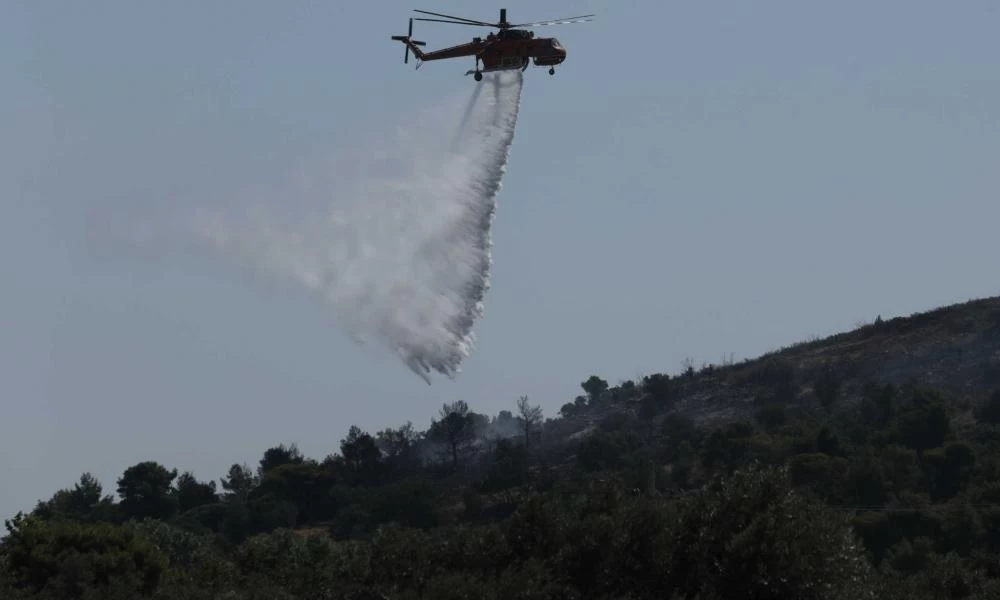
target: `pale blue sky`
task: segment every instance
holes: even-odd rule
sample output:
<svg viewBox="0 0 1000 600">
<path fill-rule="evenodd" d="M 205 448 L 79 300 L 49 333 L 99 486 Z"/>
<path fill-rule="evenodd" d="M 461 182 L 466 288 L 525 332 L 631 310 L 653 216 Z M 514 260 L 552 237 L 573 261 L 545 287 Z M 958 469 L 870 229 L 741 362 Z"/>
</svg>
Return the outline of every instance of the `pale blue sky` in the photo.
<svg viewBox="0 0 1000 600">
<path fill-rule="evenodd" d="M 406 123 L 421 104 L 470 88 L 465 61 L 402 65 L 402 48 L 388 36 L 404 32 L 412 7 L 493 20 L 500 4 L 450 1 L 424 5 L 398 2 L 7 2 L 0 9 L 0 271 L 4 277 L 0 303 L 0 513 L 8 516 L 92 470 L 111 492 L 124 468 L 146 458 L 217 479 L 233 461 L 255 463 L 268 446 L 291 441 L 316 458 L 333 451 L 351 423 L 372 430 L 411 421 L 423 429 L 442 403 L 464 398 L 476 410 L 495 415 L 526 393 L 552 417 L 592 372 L 613 382 L 659 371 L 677 372 L 686 356 L 697 362 L 749 357 L 801 339 L 851 328 L 860 320 L 899 315 L 995 293 L 1000 212 L 1000 80 L 996 75 L 1000 6 L 992 0 L 951 3 L 926 1 L 840 2 L 505 2 L 511 20 L 520 21 L 599 13 L 595 22 L 538 30 L 558 36 L 570 54 L 554 78 L 538 67 L 527 71 L 520 119 L 495 223 L 493 287 L 477 330 L 479 346 L 455 382 L 438 377 L 429 387 L 391 355 L 355 347 L 312 300 L 282 288 L 261 288 L 230 268 L 194 257 L 125 257 L 101 246 L 93 215 L 143 213 L 212 197 L 238 203 L 240 189 L 284 178 L 299 166 L 359 140 L 368 129 Z M 481 30 L 418 22 L 416 35 L 432 48 L 464 41 Z"/>
</svg>

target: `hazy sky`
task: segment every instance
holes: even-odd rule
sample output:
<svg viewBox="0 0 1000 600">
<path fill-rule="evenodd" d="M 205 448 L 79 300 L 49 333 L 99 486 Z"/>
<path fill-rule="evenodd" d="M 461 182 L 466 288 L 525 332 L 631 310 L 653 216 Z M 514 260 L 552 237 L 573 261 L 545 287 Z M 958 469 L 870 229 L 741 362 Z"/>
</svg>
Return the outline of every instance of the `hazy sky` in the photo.
<svg viewBox="0 0 1000 600">
<path fill-rule="evenodd" d="M 397 2 L 44 2 L 7 0 L 0 5 L 0 378 L 0 513 L 7 517 L 92 471 L 110 492 L 124 468 L 148 458 L 206 478 L 219 478 L 233 461 L 255 464 L 267 446 L 293 442 L 316 459 L 332 451 L 352 423 L 371 430 L 412 421 L 423 429 L 443 402 L 465 399 L 475 410 L 495 415 L 525 393 L 552 417 L 591 373 L 616 381 L 656 372 L 676 373 L 687 356 L 698 362 L 746 358 L 805 338 L 850 329 L 860 320 L 896 316 L 997 293 L 996 258 L 1000 244 L 1000 80 L 996 75 L 1000 6 L 994 0 L 846 2 L 505 2 L 513 21 L 599 13 L 595 22 L 538 29 L 559 38 L 570 54 L 553 78 L 539 67 L 527 71 L 520 118 L 495 224 L 493 285 L 477 333 L 480 343 L 455 382 L 437 376 L 430 387 L 380 347 L 360 348 L 342 334 L 322 307 L 294 289 L 263 285 L 235 269 L 190 255 L 127 255 L 101 240 L 108 216 L 163 214 L 210 199 L 239 205 L 244 190 L 281 181 L 366 137 L 419 119 L 421 106 L 471 91 L 470 61 L 402 65 L 402 47 L 388 36 L 403 33 L 412 7 L 495 20 L 499 4 L 451 0 L 425 5 Z M 418 22 L 416 36 L 433 48 L 463 42 L 483 29 Z"/>
</svg>

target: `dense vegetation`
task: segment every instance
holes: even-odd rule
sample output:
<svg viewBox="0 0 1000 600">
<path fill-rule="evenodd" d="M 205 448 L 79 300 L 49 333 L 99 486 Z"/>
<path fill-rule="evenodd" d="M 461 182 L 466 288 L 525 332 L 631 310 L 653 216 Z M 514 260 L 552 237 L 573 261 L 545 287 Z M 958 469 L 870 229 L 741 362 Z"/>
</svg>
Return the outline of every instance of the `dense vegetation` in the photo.
<svg viewBox="0 0 1000 600">
<path fill-rule="evenodd" d="M 872 369 L 844 369 L 843 353 L 810 362 L 785 352 L 738 365 L 690 367 L 677 376 L 657 374 L 612 386 L 596 375 L 581 383 L 583 393 L 548 421 L 526 397 L 493 418 L 473 412 L 463 401 L 444 406 L 425 432 L 408 425 L 371 434 L 352 427 L 335 452 L 319 461 L 305 457 L 291 444 L 268 448 L 256 466 L 234 464 L 217 484 L 151 461 L 138 462 L 118 478 L 115 499 L 90 474 L 6 522 L 7 534 L 0 547 L 0 598 L 282 599 L 619 598 L 715 599 L 1000 598 L 1000 435 L 1000 327 L 978 327 L 971 334 L 984 361 L 962 386 L 933 386 L 917 375 L 896 384 Z M 706 389 L 742 389 L 743 401 L 695 419 L 687 408 Z M 916 317 L 862 328 L 858 340 L 875 332 L 894 337 L 926 322 Z"/>
</svg>

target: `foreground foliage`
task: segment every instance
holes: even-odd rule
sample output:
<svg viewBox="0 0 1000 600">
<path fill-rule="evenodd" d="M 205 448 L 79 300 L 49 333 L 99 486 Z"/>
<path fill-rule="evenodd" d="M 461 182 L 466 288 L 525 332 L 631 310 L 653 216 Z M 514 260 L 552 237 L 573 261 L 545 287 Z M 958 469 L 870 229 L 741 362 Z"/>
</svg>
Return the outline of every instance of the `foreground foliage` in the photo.
<svg viewBox="0 0 1000 600">
<path fill-rule="evenodd" d="M 7 585 L 22 597 L 291 598 L 723 598 L 732 597 L 825 599 L 856 593 L 872 574 L 846 519 L 793 492 L 786 470 L 752 465 L 682 501 L 623 494 L 620 482 L 593 483 L 587 489 L 554 491 L 529 497 L 510 518 L 494 523 L 457 525 L 427 530 L 393 524 L 379 527 L 370 539 L 337 541 L 324 534 L 309 535 L 283 528 L 252 536 L 233 549 L 222 549 L 210 534 L 198 534 L 155 520 L 116 525 L 22 519 L 12 524 L 4 554 Z"/>
</svg>

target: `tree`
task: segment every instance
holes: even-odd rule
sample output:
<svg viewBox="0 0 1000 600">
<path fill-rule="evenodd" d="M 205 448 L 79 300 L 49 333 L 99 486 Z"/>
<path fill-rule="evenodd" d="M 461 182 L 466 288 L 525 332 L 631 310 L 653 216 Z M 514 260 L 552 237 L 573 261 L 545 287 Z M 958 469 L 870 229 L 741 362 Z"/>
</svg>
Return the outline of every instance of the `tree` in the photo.
<svg viewBox="0 0 1000 600">
<path fill-rule="evenodd" d="M 259 463 L 258 471 L 258 475 L 262 477 L 267 471 L 285 464 L 300 464 L 305 460 L 295 444 L 288 446 L 282 444 L 278 446 L 267 449 Z"/>
<path fill-rule="evenodd" d="M 668 374 L 657 373 L 643 378 L 642 385 L 642 389 L 646 396 L 650 398 L 654 406 L 660 411 L 668 409 L 672 399 L 673 389 L 673 385 Z"/>
<path fill-rule="evenodd" d="M 369 506 L 373 522 L 377 524 L 394 523 L 407 527 L 430 528 L 440 524 L 437 509 L 437 502 L 441 489 L 434 481 L 424 476 L 413 476 L 396 483 L 380 487 L 377 494 L 373 494 Z"/>
<path fill-rule="evenodd" d="M 529 464 L 525 446 L 513 445 L 509 439 L 503 439 L 498 441 L 490 461 L 485 479 L 477 486 L 480 492 L 488 494 L 508 489 L 522 484 L 527 481 L 529 474 Z"/>
<path fill-rule="evenodd" d="M 793 491 L 787 470 L 752 464 L 729 478 L 716 482 L 686 502 L 673 540 L 674 556 L 672 563 L 679 597 L 744 598 L 789 598 L 814 599 L 859 597 L 870 571 L 863 552 L 845 516 L 806 499 Z"/>
<path fill-rule="evenodd" d="M 586 410 L 588 401 L 586 396 L 580 395 L 581 396 L 576 396 L 573 402 L 564 404 L 560 410 L 560 414 L 564 417 L 569 417 L 583 414 Z"/>
<path fill-rule="evenodd" d="M 939 446 L 943 443 L 950 431 L 950 417 L 944 401 L 936 394 L 929 394 L 925 397 L 922 393 L 915 401 L 916 407 L 900 415 L 898 419 L 898 426 L 899 438 L 907 447 L 922 451 Z"/>
<path fill-rule="evenodd" d="M 542 422 L 542 410 L 540 406 L 530 406 L 528 396 L 521 396 L 517 402 L 519 416 L 524 429 L 525 445 L 528 448 L 530 441 L 531 430 Z"/>
<path fill-rule="evenodd" d="M 169 470 L 155 461 L 145 461 L 128 468 L 118 480 L 118 494 L 122 499 L 121 506 L 125 514 L 129 517 L 140 519 L 146 517 L 165 519 L 173 515 L 177 509 L 177 499 L 173 492 L 171 485 L 177 474 L 177 469 Z"/>
<path fill-rule="evenodd" d="M 417 452 L 417 446 L 420 436 L 414 431 L 412 422 L 408 422 L 397 429 L 388 428 L 378 432 L 375 440 L 388 470 L 395 475 L 402 475 L 415 470 L 420 466 L 420 458 Z"/>
<path fill-rule="evenodd" d="M 225 490 L 224 497 L 227 501 L 235 499 L 243 502 L 247 501 L 251 493 L 260 483 L 259 477 L 254 474 L 247 465 L 234 464 L 230 468 L 226 476 L 220 479 L 221 487 Z"/>
<path fill-rule="evenodd" d="M 667 415 L 664 420 L 662 425 L 664 449 L 668 457 L 672 457 L 683 443 L 687 443 L 691 446 L 697 445 L 699 441 L 699 432 L 692 418 L 680 413 L 675 412 Z"/>
<path fill-rule="evenodd" d="M 852 437 L 857 438 L 859 434 L 867 435 L 874 430 L 885 428 L 896 417 L 898 406 L 898 389 L 893 383 L 882 385 L 872 382 L 866 382 L 862 390 L 862 401 L 855 412 L 856 420 L 854 427 L 855 433 Z"/>
<path fill-rule="evenodd" d="M 972 447 L 964 442 L 951 442 L 941 448 L 937 448 L 926 451 L 924 458 L 933 476 L 933 484 L 932 491 L 936 499 L 947 499 L 957 495 L 971 475 L 976 462 L 976 456 Z"/>
<path fill-rule="evenodd" d="M 640 394 L 640 388 L 631 380 L 626 380 L 622 382 L 615 388 L 611 390 L 614 403 L 625 403 L 635 401 Z"/>
<path fill-rule="evenodd" d="M 886 499 L 886 479 L 880 458 L 872 447 L 868 446 L 858 451 L 853 458 L 848 471 L 846 491 L 850 500 L 859 505 L 881 505 Z"/>
<path fill-rule="evenodd" d="M 478 441 L 487 442 L 490 435 L 491 423 L 490 417 L 484 414 L 469 411 L 469 416 L 471 423 L 471 427 L 473 431 L 473 439 Z"/>
<path fill-rule="evenodd" d="M 341 455 L 341 466 L 348 481 L 356 485 L 377 483 L 381 476 L 383 471 L 382 455 L 374 437 L 355 426 L 351 426 L 346 438 L 342 439 L 340 443 Z"/>
<path fill-rule="evenodd" d="M 335 511 L 335 499 L 331 497 L 331 491 L 335 483 L 334 471 L 326 464 L 320 465 L 311 459 L 300 463 L 288 463 L 270 470 L 262 478 L 260 488 L 262 493 L 258 495 L 259 504 L 251 503 L 251 513 L 264 511 L 276 514 L 267 515 L 268 519 L 283 519 L 291 512 L 290 505 L 294 505 L 296 518 L 305 521 L 315 521 L 331 517 Z"/>
<path fill-rule="evenodd" d="M 116 508 L 113 499 L 110 495 L 103 495 L 103 488 L 97 479 L 90 473 L 83 473 L 72 489 L 65 489 L 57 491 L 50 500 L 38 503 L 33 513 L 47 519 L 65 519 L 82 522 L 111 521 L 115 519 Z"/>
<path fill-rule="evenodd" d="M 439 420 L 432 420 L 428 435 L 429 439 L 437 443 L 444 444 L 448 448 L 452 461 L 452 466 L 457 467 L 461 450 L 474 440 L 476 434 L 475 423 L 467 404 L 460 400 L 450 404 L 444 404 L 439 415 Z"/>
<path fill-rule="evenodd" d="M 102 500 L 102 487 L 98 480 L 90 473 L 87 472 L 82 474 L 79 482 L 75 484 L 70 496 L 72 508 L 81 513 L 89 511 Z"/>
<path fill-rule="evenodd" d="M 560 415 L 564 418 L 570 418 L 574 416 L 578 413 L 578 407 L 573 403 L 566 402 L 568 403 L 563 404 L 559 411 Z"/>
<path fill-rule="evenodd" d="M 787 413 L 784 404 L 770 404 L 760 409 L 757 414 L 757 421 L 767 430 L 772 431 L 784 425 L 787 421 Z"/>
<path fill-rule="evenodd" d="M 194 508 L 205 505 L 217 503 L 218 499 L 216 492 L 216 485 L 214 481 L 203 482 L 199 482 L 191 472 L 184 472 L 178 477 L 176 485 L 176 491 L 179 511 L 183 513 Z"/>
<path fill-rule="evenodd" d="M 581 384 L 582 389 L 586 392 L 590 406 L 596 406 L 602 402 L 608 389 L 608 382 L 595 375 L 593 375 Z"/>
<path fill-rule="evenodd" d="M 630 457 L 641 447 L 641 440 L 634 432 L 620 430 L 610 432 L 598 431 L 585 438 L 579 445 L 577 449 L 577 465 L 585 471 L 596 471 L 604 469 L 621 469 L 628 465 Z"/>
<path fill-rule="evenodd" d="M 503 439 L 516 436 L 522 431 L 522 423 L 508 410 L 501 410 L 493 420 L 490 426 L 490 431 L 492 439 Z"/>
</svg>

